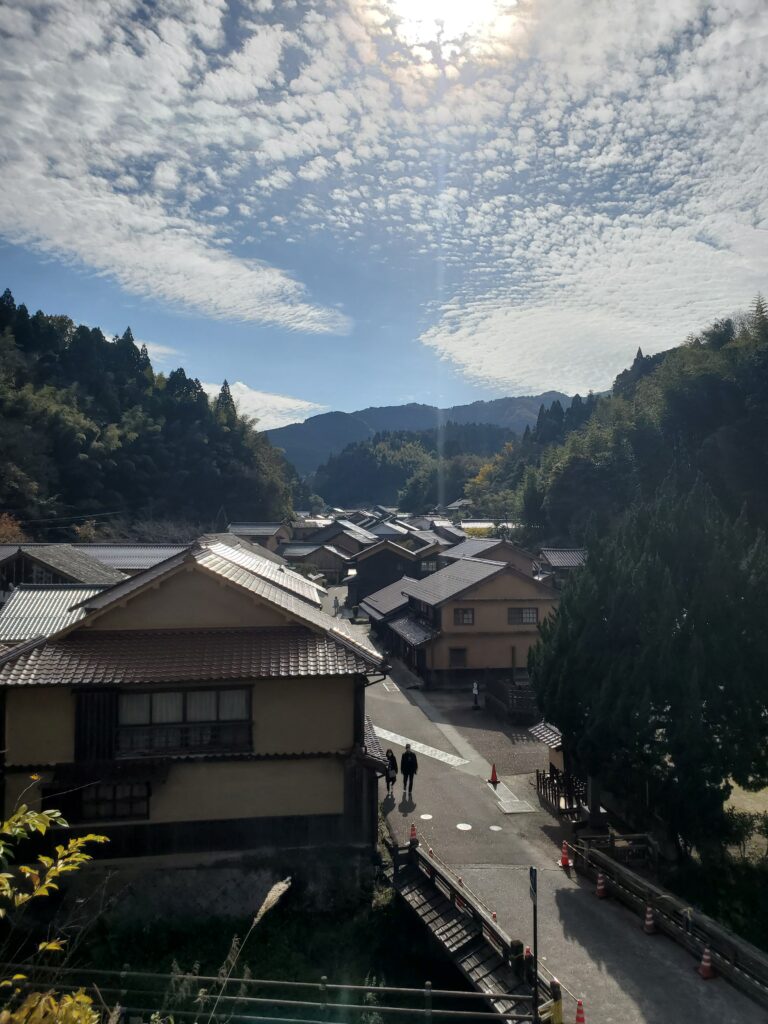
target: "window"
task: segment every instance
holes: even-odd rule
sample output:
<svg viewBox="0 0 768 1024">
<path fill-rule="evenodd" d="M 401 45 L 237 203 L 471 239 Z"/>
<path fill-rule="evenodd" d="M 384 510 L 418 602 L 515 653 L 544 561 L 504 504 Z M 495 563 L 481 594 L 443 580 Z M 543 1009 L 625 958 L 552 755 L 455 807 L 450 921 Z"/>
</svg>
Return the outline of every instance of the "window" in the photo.
<svg viewBox="0 0 768 1024">
<path fill-rule="evenodd" d="M 179 691 L 162 691 L 151 693 L 121 693 L 119 699 L 117 750 L 119 756 L 134 756 L 191 751 L 201 752 L 251 750 L 251 731 L 249 690 L 245 688 Z"/>
<path fill-rule="evenodd" d="M 454 625 L 474 625 L 474 608 L 456 608 L 454 611 Z"/>
<path fill-rule="evenodd" d="M 82 795 L 82 820 L 102 821 L 136 819 L 145 819 L 149 817 L 149 804 L 150 788 L 149 783 L 134 783 L 98 784 L 86 788 Z"/>
<path fill-rule="evenodd" d="M 462 669 L 467 667 L 467 652 L 466 648 L 449 648 L 449 668 L 456 669 Z"/>
<path fill-rule="evenodd" d="M 437 570 L 437 563 L 435 559 L 430 559 L 421 561 L 421 572 L 433 572 Z"/>
<path fill-rule="evenodd" d="M 519 607 L 517 608 L 508 608 L 508 624 L 538 624 L 538 607 Z"/>
</svg>

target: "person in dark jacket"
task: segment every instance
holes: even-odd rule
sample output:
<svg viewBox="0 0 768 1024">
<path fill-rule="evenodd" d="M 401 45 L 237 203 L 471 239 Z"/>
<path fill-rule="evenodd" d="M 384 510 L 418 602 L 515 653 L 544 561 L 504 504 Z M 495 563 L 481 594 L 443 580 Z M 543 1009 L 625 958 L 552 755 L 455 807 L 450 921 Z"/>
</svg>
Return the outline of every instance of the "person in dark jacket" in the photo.
<svg viewBox="0 0 768 1024">
<path fill-rule="evenodd" d="M 391 749 L 387 749 L 386 754 L 387 765 L 385 773 L 385 777 L 387 786 L 387 796 L 392 795 L 398 772 L 396 757 Z"/>
<path fill-rule="evenodd" d="M 411 749 L 410 744 L 406 744 L 405 750 L 401 758 L 401 763 L 400 767 L 403 778 L 403 795 L 407 793 L 409 797 L 412 795 L 414 777 L 418 770 L 418 763 L 416 755 Z"/>
</svg>

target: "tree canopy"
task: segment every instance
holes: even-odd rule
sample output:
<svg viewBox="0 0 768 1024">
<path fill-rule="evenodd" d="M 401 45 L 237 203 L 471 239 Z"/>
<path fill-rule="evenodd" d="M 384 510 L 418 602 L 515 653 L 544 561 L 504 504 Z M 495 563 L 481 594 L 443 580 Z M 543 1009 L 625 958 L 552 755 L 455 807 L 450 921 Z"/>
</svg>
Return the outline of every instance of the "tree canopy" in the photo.
<svg viewBox="0 0 768 1024">
<path fill-rule="evenodd" d="M 369 440 L 350 444 L 318 469 L 313 482 L 314 489 L 333 505 L 398 504 L 404 510 L 417 513 L 429 510 L 440 504 L 447 504 L 462 496 L 466 482 L 478 472 L 485 458 L 497 451 L 515 436 L 510 429 L 488 424 L 458 424 L 449 422 L 438 428 L 422 431 L 381 432 Z"/>
<path fill-rule="evenodd" d="M 76 325 L 68 317 L 29 312 L 6 291 L 0 299 L 0 456 L 5 470 L 0 478 L 0 509 L 10 513 L 32 533 L 35 522 L 118 511 L 124 518 L 181 519 L 212 525 L 222 506 L 230 518 L 280 519 L 290 512 L 292 488 L 299 484 L 294 471 L 247 417 L 238 414 L 226 381 L 212 403 L 198 380 L 178 368 L 166 375 L 154 372 L 145 346 L 137 347 L 130 329 L 109 341 L 99 329 Z"/>
</svg>

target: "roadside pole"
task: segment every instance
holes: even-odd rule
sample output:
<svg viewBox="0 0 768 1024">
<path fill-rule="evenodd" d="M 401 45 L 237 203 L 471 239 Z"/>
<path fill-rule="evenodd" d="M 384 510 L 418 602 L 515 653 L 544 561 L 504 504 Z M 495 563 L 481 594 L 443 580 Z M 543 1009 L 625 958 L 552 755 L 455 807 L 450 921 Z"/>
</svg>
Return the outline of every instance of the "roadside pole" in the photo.
<svg viewBox="0 0 768 1024">
<path fill-rule="evenodd" d="M 538 967 L 537 902 L 537 869 L 532 865 L 529 870 L 530 886 L 530 897 L 532 902 L 533 934 L 533 1007 L 532 1013 L 534 1024 L 538 1024 L 539 1020 L 539 990 Z"/>
</svg>

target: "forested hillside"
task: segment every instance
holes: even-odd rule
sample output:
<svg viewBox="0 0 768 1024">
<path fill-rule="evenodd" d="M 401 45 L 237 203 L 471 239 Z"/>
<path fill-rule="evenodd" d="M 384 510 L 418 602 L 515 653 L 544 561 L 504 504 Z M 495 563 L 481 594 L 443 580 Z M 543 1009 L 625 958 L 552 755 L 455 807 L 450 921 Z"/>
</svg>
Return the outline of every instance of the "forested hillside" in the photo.
<svg viewBox="0 0 768 1024">
<path fill-rule="evenodd" d="M 620 800 L 635 828 L 664 826 L 683 856 L 696 848 L 702 861 L 724 863 L 724 845 L 744 845 L 755 828 L 768 835 L 768 817 L 737 812 L 724 806 L 735 784 L 754 790 L 768 786 L 768 691 L 763 683 L 768 656 L 768 615 L 764 595 L 768 564 L 768 313 L 761 298 L 740 321 L 721 320 L 678 349 L 647 359 L 639 353 L 631 369 L 618 376 L 611 398 L 600 399 L 586 424 L 552 445 L 534 451 L 532 439 L 497 456 L 468 488 L 482 502 L 504 487 L 517 503 L 529 534 L 588 544 L 587 563 L 565 588 L 557 615 L 542 625 L 542 640 L 529 663 L 543 713 L 561 728 L 574 763 L 595 776 Z M 767 918 L 760 938 L 768 942 Z M 751 897 L 743 893 L 745 914 Z M 734 907 L 724 911 L 734 921 Z"/>
<path fill-rule="evenodd" d="M 290 511 L 293 470 L 247 419 L 238 415 L 227 385 L 211 403 L 197 379 L 189 378 L 181 367 L 166 376 L 154 372 L 146 348 L 135 345 L 130 329 L 110 342 L 99 329 L 75 324 L 67 317 L 28 312 L 7 290 L 0 299 L 0 509 L 27 523 L 27 533 L 39 532 L 34 521 L 118 511 L 127 520 L 137 517 L 184 520 L 212 527 L 222 506 L 228 517 L 278 519 Z"/>
<path fill-rule="evenodd" d="M 376 434 L 371 440 L 350 444 L 319 468 L 312 482 L 313 489 L 332 505 L 398 504 L 405 511 L 422 512 L 462 497 L 465 483 L 477 473 L 485 460 L 515 437 L 510 429 L 486 424 L 458 424 L 450 422 L 437 429 Z"/>
<path fill-rule="evenodd" d="M 768 525 L 768 316 L 761 299 L 751 314 L 718 322 L 678 348 L 646 358 L 639 351 L 632 367 L 617 378 L 611 396 L 575 401 L 567 413 L 555 406 L 540 415 L 537 427 L 487 462 L 465 491 L 479 513 L 520 519 L 527 537 L 567 544 L 583 543 L 591 526 L 602 532 L 634 502 L 652 497 L 672 469 L 684 467 L 701 473 L 729 514 L 736 516 L 744 504 L 753 522 Z"/>
<path fill-rule="evenodd" d="M 412 403 L 399 406 L 370 407 L 350 413 L 334 411 L 311 417 L 303 422 L 274 429 L 268 432 L 270 442 L 284 450 L 288 459 L 302 475 L 312 474 L 333 455 L 338 454 L 348 445 L 363 441 L 371 441 L 376 434 L 427 431 L 449 422 L 456 424 L 492 424 L 519 433 L 535 422 L 539 407 L 559 400 L 566 408 L 571 399 L 559 392 L 547 392 L 541 395 L 509 397 L 440 409 L 431 405 Z"/>
</svg>

